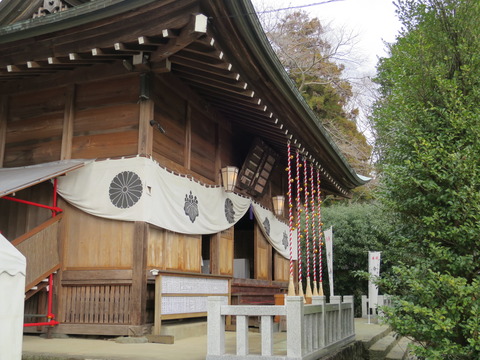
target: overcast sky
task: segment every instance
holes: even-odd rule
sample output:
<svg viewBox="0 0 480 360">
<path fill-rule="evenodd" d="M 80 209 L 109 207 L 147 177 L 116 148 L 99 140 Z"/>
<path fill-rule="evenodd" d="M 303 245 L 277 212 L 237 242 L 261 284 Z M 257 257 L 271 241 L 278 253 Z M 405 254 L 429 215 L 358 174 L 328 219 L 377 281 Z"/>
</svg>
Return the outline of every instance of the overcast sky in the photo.
<svg viewBox="0 0 480 360">
<path fill-rule="evenodd" d="M 257 9 L 267 9 L 271 10 L 291 7 L 296 8 L 300 6 L 305 6 L 298 9 L 304 10 L 309 13 L 312 18 L 317 17 L 321 20 L 322 24 L 331 24 L 331 27 L 339 29 L 345 27 L 358 35 L 358 43 L 355 50 L 365 59 L 365 63 L 357 70 L 370 73 L 374 72 L 378 56 L 382 57 L 385 56 L 385 47 L 383 41 L 393 42 L 400 28 L 400 24 L 395 14 L 395 7 L 392 0 L 340 0 L 327 2 L 330 0 L 251 0 Z"/>
</svg>

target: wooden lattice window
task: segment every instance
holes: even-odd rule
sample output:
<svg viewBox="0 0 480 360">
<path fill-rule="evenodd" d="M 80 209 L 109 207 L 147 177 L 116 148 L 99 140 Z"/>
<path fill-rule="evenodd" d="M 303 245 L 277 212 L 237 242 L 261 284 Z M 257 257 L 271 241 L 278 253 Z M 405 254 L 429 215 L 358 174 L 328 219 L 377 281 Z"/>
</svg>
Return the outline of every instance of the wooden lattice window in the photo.
<svg viewBox="0 0 480 360">
<path fill-rule="evenodd" d="M 247 156 L 239 175 L 238 186 L 254 196 L 262 195 L 266 187 L 270 175 L 277 160 L 277 154 L 267 145 L 261 139 L 256 139 L 253 144 Z"/>
</svg>

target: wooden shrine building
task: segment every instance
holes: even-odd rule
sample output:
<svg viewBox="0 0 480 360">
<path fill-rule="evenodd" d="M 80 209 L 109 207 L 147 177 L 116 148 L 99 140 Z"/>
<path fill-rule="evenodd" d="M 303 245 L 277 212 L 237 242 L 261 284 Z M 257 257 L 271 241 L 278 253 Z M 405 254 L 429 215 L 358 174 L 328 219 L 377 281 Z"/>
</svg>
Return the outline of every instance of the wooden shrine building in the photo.
<svg viewBox="0 0 480 360">
<path fill-rule="evenodd" d="M 27 257 L 25 323 L 58 322 L 53 332 L 76 334 L 140 335 L 162 320 L 206 316 L 206 295 L 226 295 L 233 304 L 273 304 L 273 294 L 286 292 L 289 275 L 288 222 L 287 204 L 283 205 L 284 215 L 275 215 L 271 198 L 287 194 L 287 142 L 320 170 L 322 193 L 348 197 L 351 190 L 366 181 L 352 170 L 285 73 L 268 42 L 249 0 L 54 0 L 4 0 L 0 2 L 0 232 Z M 222 169 L 240 169 L 232 192 L 222 186 Z M 45 331 L 45 327 L 33 326 L 26 331 Z"/>
</svg>

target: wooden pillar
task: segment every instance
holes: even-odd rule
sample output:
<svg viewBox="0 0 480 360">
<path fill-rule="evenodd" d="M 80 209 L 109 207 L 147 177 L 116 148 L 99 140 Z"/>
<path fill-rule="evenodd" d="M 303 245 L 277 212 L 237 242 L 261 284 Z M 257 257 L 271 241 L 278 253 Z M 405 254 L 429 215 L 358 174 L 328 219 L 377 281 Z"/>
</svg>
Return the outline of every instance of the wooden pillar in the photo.
<svg viewBox="0 0 480 360">
<path fill-rule="evenodd" d="M 138 154 L 150 156 L 153 154 L 153 128 L 149 121 L 154 120 L 154 102 L 151 98 L 151 91 L 153 91 L 149 74 L 144 73 L 140 75 L 141 87 L 139 116 L 139 127 L 138 150 Z"/>
<path fill-rule="evenodd" d="M 221 169 L 222 165 L 221 160 L 221 153 L 222 149 L 221 146 L 221 142 L 220 127 L 218 123 L 215 123 L 215 179 L 217 183 L 217 184 L 221 185 L 222 184 L 221 173 Z"/>
<path fill-rule="evenodd" d="M 64 117 L 62 138 L 61 151 L 61 160 L 71 159 L 72 153 L 72 149 L 73 133 L 74 125 L 75 103 L 75 85 L 71 84 L 66 90 L 65 102 Z"/>
<path fill-rule="evenodd" d="M 149 232 L 149 223 L 136 221 L 135 224 L 133 243 L 132 281 L 131 296 L 131 306 L 130 317 L 132 325 L 140 325 L 145 324 L 146 318 L 147 279 L 146 269 L 147 259 L 147 244 Z"/>
<path fill-rule="evenodd" d="M 192 139 L 191 118 L 191 108 L 188 102 L 187 101 L 186 107 L 185 118 L 186 116 L 185 123 L 185 135 L 184 156 L 184 167 L 189 170 L 191 169 L 191 145 Z"/>
<path fill-rule="evenodd" d="M 211 274 L 219 275 L 220 273 L 220 243 L 221 233 L 217 233 L 217 234 L 212 235 L 210 239 L 210 270 Z"/>
<path fill-rule="evenodd" d="M 0 99 L 0 167 L 3 167 L 5 152 L 6 133 L 7 125 L 7 113 L 8 97 L 6 96 L 1 96 Z"/>
</svg>

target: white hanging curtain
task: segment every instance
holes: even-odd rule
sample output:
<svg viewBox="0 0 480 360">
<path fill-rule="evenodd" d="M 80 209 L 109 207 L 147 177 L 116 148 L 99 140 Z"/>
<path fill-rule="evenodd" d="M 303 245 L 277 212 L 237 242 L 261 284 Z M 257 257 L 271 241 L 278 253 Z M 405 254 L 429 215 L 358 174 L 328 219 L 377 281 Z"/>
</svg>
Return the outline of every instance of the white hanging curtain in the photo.
<svg viewBox="0 0 480 360">
<path fill-rule="evenodd" d="M 274 249 L 286 259 L 290 259 L 289 232 L 289 226 L 281 221 L 269 210 L 256 203 L 253 203 L 254 214 L 262 232 Z M 297 238 L 296 231 L 294 229 L 292 249 L 293 250 L 292 254 L 293 260 L 297 260 Z"/>
<path fill-rule="evenodd" d="M 26 258 L 5 238 L 0 233 L 0 328 L 0 360 L 20 360 L 22 356 L 23 327 L 24 317 L 25 278 L 26 272 Z"/>
<path fill-rule="evenodd" d="M 233 226 L 247 211 L 251 203 L 251 199 L 232 193 L 226 193 L 221 186 L 207 186 L 188 178 L 168 171 L 149 158 L 134 157 L 132 158 L 99 161 L 93 162 L 60 178 L 58 182 L 58 193 L 68 202 L 87 213 L 104 218 L 127 221 L 144 221 L 175 232 L 187 234 L 210 234 L 223 231 Z"/>
</svg>

